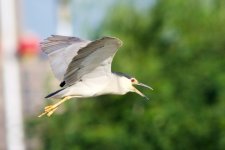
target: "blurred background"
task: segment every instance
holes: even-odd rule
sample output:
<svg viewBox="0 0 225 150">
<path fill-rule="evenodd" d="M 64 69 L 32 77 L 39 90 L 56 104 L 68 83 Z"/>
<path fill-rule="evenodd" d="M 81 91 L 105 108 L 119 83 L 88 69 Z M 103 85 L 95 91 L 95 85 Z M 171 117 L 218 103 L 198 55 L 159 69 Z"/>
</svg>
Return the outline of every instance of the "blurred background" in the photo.
<svg viewBox="0 0 225 150">
<path fill-rule="evenodd" d="M 99 150 L 107 149 L 162 150 L 200 150 L 221 150 L 225 148 L 225 33 L 225 0 L 191 0 L 187 1 L 177 0 L 100 0 L 96 1 L 86 0 L 0 0 L 0 142 L 0 149 L 19 150 L 84 150 L 88 149 Z M 44 96 L 58 88 L 59 83 L 52 74 L 46 55 L 40 51 L 39 42 L 53 34 L 76 36 L 81 38 L 94 40 L 103 36 L 112 36 L 120 38 L 124 43 L 118 52 L 112 66 L 113 70 L 123 72 L 135 77 L 140 81 L 153 87 L 155 91 L 141 90 L 151 99 L 148 101 L 133 93 L 122 96 L 109 95 L 86 99 L 69 101 L 63 106 L 50 118 L 36 118 L 43 110 L 44 106 L 55 101 L 45 101 Z"/>
</svg>

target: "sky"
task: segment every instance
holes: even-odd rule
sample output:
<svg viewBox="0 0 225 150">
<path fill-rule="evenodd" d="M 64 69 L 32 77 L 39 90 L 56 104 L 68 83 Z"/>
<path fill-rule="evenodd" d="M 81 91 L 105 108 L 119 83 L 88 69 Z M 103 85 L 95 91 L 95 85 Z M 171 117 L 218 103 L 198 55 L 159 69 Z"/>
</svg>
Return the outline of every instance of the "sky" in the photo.
<svg viewBox="0 0 225 150">
<path fill-rule="evenodd" d="M 42 39 L 43 39 L 56 32 L 57 24 L 57 0 L 23 0 L 22 7 L 22 15 L 23 13 L 22 20 L 23 31 L 25 34 L 29 33 L 27 34 L 31 33 L 36 35 Z"/>
<path fill-rule="evenodd" d="M 41 40 L 53 34 L 71 35 L 88 39 L 90 31 L 96 29 L 104 20 L 105 14 L 106 16 L 108 10 L 116 3 L 121 4 L 127 4 L 132 3 L 139 11 L 143 11 L 155 2 L 155 0 L 100 0 L 96 1 L 90 0 L 70 0 L 71 3 L 68 3 L 65 11 L 68 11 L 69 15 L 69 21 L 67 18 L 66 22 L 59 14 L 60 7 L 59 5 L 60 0 L 23 0 L 22 7 L 23 21 L 22 19 L 23 31 L 25 33 L 31 33 L 37 35 Z"/>
</svg>

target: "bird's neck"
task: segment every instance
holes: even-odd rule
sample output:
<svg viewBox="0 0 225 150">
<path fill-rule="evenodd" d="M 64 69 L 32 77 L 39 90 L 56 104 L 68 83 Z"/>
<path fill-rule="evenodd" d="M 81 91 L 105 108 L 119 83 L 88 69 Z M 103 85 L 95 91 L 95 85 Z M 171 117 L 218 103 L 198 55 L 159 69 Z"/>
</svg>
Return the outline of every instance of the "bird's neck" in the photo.
<svg viewBox="0 0 225 150">
<path fill-rule="evenodd" d="M 128 91 L 129 93 L 129 90 L 126 85 L 127 85 L 127 82 L 125 78 L 123 77 L 119 77 L 121 76 L 115 75 L 113 74 L 111 78 L 111 80 L 109 84 L 108 83 L 108 87 L 110 91 L 110 93 L 114 94 L 123 95 L 127 93 Z"/>
</svg>

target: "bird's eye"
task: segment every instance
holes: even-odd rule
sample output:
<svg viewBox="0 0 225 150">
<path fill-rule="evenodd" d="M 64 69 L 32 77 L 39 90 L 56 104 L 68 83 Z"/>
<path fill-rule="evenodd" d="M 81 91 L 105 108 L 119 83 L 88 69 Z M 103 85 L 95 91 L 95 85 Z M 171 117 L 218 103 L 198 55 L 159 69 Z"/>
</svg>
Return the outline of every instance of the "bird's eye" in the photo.
<svg viewBox="0 0 225 150">
<path fill-rule="evenodd" d="M 131 79 L 131 82 L 135 82 L 135 79 Z"/>
</svg>

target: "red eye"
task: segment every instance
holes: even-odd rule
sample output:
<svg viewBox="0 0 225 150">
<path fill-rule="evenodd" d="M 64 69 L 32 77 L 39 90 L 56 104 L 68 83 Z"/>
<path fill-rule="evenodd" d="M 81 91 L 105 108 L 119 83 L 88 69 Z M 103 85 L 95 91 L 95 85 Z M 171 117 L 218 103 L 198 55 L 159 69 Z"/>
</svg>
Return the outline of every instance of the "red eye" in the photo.
<svg viewBox="0 0 225 150">
<path fill-rule="evenodd" d="M 135 82 L 135 79 L 131 79 L 131 82 Z"/>
</svg>

